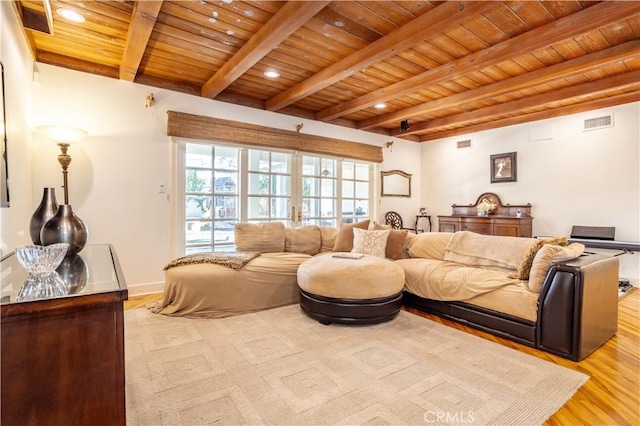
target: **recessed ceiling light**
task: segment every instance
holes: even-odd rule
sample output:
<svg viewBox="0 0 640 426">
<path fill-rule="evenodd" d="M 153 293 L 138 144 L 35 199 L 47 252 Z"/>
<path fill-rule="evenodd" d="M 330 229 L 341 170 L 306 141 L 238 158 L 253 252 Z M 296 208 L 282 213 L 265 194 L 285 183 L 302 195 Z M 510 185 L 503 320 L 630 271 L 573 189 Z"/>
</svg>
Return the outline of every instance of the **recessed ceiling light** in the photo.
<svg viewBox="0 0 640 426">
<path fill-rule="evenodd" d="M 264 72 L 264 76 L 268 78 L 278 78 L 280 75 L 277 71 L 273 70 L 269 70 Z"/>
<path fill-rule="evenodd" d="M 378 109 L 383 109 L 387 107 L 388 106 L 384 103 L 377 103 L 376 105 L 375 103 L 375 108 Z"/>
<path fill-rule="evenodd" d="M 231 4 L 233 0 L 222 0 L 223 2 L 227 4 Z"/>
<path fill-rule="evenodd" d="M 80 13 L 74 10 L 66 8 L 58 8 L 56 11 L 59 16 L 68 21 L 75 23 L 82 23 L 86 20 L 85 19 Z"/>
<path fill-rule="evenodd" d="M 207 20 L 211 23 L 215 23 L 213 24 L 217 23 L 217 19 L 212 17 Z"/>
<path fill-rule="evenodd" d="M 230 36 L 233 35 L 234 35 L 234 31 L 229 29 L 229 30 L 226 31 L 226 34 Z"/>
</svg>

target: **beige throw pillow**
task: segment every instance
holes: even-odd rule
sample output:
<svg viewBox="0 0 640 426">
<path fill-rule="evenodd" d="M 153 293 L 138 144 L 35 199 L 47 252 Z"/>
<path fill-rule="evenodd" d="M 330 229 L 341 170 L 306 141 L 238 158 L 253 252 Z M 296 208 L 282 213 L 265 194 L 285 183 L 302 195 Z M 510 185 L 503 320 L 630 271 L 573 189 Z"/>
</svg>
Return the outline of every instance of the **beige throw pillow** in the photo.
<svg viewBox="0 0 640 426">
<path fill-rule="evenodd" d="M 333 250 L 338 232 L 337 228 L 321 226 L 320 228 L 321 234 L 321 247 L 320 252 L 324 253 L 325 252 L 330 252 Z"/>
<path fill-rule="evenodd" d="M 407 247 L 407 252 L 410 258 L 421 258 L 437 260 L 444 260 L 446 248 L 453 234 L 449 232 L 430 232 L 411 236 L 408 240 Z"/>
<path fill-rule="evenodd" d="M 524 254 L 521 262 L 516 272 L 512 274 L 509 274 L 509 277 L 521 280 L 528 280 L 533 261 L 540 248 L 547 244 L 551 244 L 561 246 L 567 246 L 568 242 L 567 237 L 556 237 L 554 238 L 538 238 L 529 248 Z"/>
<path fill-rule="evenodd" d="M 282 222 L 271 222 L 269 223 L 261 223 L 257 224 L 243 223 L 236 224 L 234 230 L 236 251 L 258 251 L 262 253 L 270 253 L 283 252 L 285 247 L 285 228 Z"/>
<path fill-rule="evenodd" d="M 385 252 L 385 256 L 390 259 L 397 260 L 406 258 L 406 247 L 408 230 L 394 230 L 389 227 L 391 226 L 380 224 L 374 221 L 373 226 L 373 230 L 389 230 L 391 231 L 388 238 Z"/>
<path fill-rule="evenodd" d="M 570 260 L 578 257 L 584 252 L 585 246 L 579 243 L 574 243 L 565 247 L 557 245 L 549 244 L 543 245 L 534 257 L 529 277 L 528 286 L 529 290 L 535 292 L 540 292 L 543 283 L 549 270 L 553 264 Z"/>
<path fill-rule="evenodd" d="M 364 254 L 384 258 L 385 256 L 388 237 L 391 231 L 389 230 L 374 230 L 370 231 L 357 228 L 353 228 L 354 235 L 353 246 L 351 252 Z"/>
<path fill-rule="evenodd" d="M 350 252 L 353 247 L 353 240 L 354 238 L 353 229 L 356 228 L 367 230 L 369 226 L 370 220 L 366 220 L 361 222 L 349 224 L 341 223 L 336 239 L 333 249 L 334 252 Z"/>
<path fill-rule="evenodd" d="M 305 226 L 292 228 L 285 228 L 285 252 L 303 253 L 305 254 L 314 255 L 320 252 L 321 246 L 321 229 L 316 225 Z"/>
</svg>

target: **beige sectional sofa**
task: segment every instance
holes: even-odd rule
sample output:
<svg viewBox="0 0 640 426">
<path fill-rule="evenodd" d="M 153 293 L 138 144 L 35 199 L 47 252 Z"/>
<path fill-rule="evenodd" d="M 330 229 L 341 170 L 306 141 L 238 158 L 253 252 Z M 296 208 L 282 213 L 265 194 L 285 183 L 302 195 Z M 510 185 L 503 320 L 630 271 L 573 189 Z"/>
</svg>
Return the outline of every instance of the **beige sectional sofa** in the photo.
<svg viewBox="0 0 640 426">
<path fill-rule="evenodd" d="M 584 245 L 560 245 L 561 241 L 524 238 L 487 236 L 466 232 L 409 234 L 405 231 L 389 230 L 386 251 L 387 260 L 401 266 L 405 276 L 403 304 L 473 326 L 507 338 L 575 360 L 584 358 L 617 331 L 617 300 L 618 258 L 583 253 Z M 237 251 L 260 251 L 259 255 L 237 270 L 212 263 L 185 265 L 167 269 L 164 298 L 152 308 L 155 312 L 170 315 L 220 317 L 295 303 L 300 299 L 296 276 L 299 265 L 314 256 L 325 256 L 330 252 L 351 250 L 353 246 L 353 228 L 367 229 L 371 226 L 367 221 L 356 224 L 344 225 L 339 229 L 310 226 L 289 229 L 276 222 L 259 225 L 237 224 L 235 234 Z"/>
</svg>

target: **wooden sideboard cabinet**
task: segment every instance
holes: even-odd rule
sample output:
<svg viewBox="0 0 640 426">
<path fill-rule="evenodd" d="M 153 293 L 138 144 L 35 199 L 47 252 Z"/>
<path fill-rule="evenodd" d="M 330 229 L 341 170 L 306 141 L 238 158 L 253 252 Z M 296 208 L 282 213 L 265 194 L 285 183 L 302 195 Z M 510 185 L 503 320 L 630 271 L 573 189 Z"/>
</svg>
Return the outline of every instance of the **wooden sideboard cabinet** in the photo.
<svg viewBox="0 0 640 426">
<path fill-rule="evenodd" d="M 114 251 L 110 245 L 88 245 L 78 255 L 65 259 L 57 270 L 65 281 L 68 292 L 59 296 L 30 299 L 25 291 L 28 274 L 19 264 L 14 253 L 2 259 L 1 347 L 1 401 L 0 420 L 2 425 L 125 425 L 125 386 L 123 301 L 127 299 L 127 288 Z"/>
<path fill-rule="evenodd" d="M 511 205 L 509 204 L 503 205 L 498 196 L 492 193 L 484 193 L 479 197 L 475 204 L 471 204 L 464 206 L 454 204 L 452 207 L 452 215 L 448 216 L 438 216 L 439 232 L 446 232 L 469 231 L 481 234 L 492 235 L 522 237 L 532 237 L 532 226 L 531 205 Z M 478 216 L 477 211 L 477 207 L 485 198 L 497 206 L 495 210 L 487 216 Z"/>
</svg>

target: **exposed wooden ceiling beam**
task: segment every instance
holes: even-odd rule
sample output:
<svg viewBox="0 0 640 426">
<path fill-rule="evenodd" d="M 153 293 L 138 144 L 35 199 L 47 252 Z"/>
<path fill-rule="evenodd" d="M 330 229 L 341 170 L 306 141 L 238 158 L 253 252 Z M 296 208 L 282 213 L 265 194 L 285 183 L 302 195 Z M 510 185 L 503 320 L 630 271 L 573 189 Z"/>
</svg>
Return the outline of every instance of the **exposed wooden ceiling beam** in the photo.
<svg viewBox="0 0 640 426">
<path fill-rule="evenodd" d="M 265 105 L 267 110 L 276 111 L 301 99 L 336 83 L 365 68 L 407 49 L 429 37 L 493 7 L 492 2 L 447 2 L 424 14 L 363 48 L 326 68 L 304 81 L 266 101 Z"/>
<path fill-rule="evenodd" d="M 265 56 L 279 44 L 326 6 L 331 1 L 315 1 L 311 2 L 289 1 L 246 43 L 239 49 L 237 53 L 218 70 L 202 87 L 202 97 L 214 98 Z"/>
<path fill-rule="evenodd" d="M 565 78 L 593 70 L 614 62 L 634 57 L 640 57 L 640 40 L 632 40 L 627 43 L 543 68 L 498 82 L 418 105 L 366 120 L 358 123 L 358 129 L 367 129 L 385 124 L 410 118 L 419 115 L 460 105 L 478 101 L 543 84 L 561 78 Z"/>
<path fill-rule="evenodd" d="M 67 56 L 45 51 L 39 51 L 34 59 L 38 62 L 80 71 L 111 78 L 118 78 L 118 68 L 87 61 Z"/>
<path fill-rule="evenodd" d="M 530 52 L 569 39 L 614 22 L 626 19 L 638 13 L 637 2 L 603 2 L 540 27 L 485 49 L 451 62 L 352 100 L 321 111 L 316 116 L 321 120 L 328 120 L 362 109 L 372 106 L 378 102 L 382 102 L 414 93 L 418 90 L 450 80 L 456 76 L 476 71 L 499 63 L 520 55 L 524 52 Z"/>
<path fill-rule="evenodd" d="M 137 1 L 134 6 L 123 55 L 119 71 L 119 79 L 127 81 L 134 81 L 144 53 L 161 8 L 163 1 Z"/>
<path fill-rule="evenodd" d="M 422 135 L 419 140 L 421 142 L 426 142 L 461 135 L 465 135 L 486 130 L 518 124 L 541 120 L 609 107 L 639 101 L 640 97 L 637 93 L 626 93 L 601 99 L 589 101 L 563 107 L 510 117 L 486 123 L 433 133 L 426 135 Z"/>
<path fill-rule="evenodd" d="M 411 125 L 411 129 L 405 132 L 399 130 L 391 132 L 393 136 L 418 133 L 447 126 L 461 124 L 507 114 L 517 114 L 521 111 L 568 99 L 584 96 L 590 96 L 616 89 L 620 89 L 639 84 L 637 71 L 632 71 L 623 74 L 573 86 L 566 87 L 562 89 L 495 105 L 473 111 L 452 115 Z"/>
</svg>

